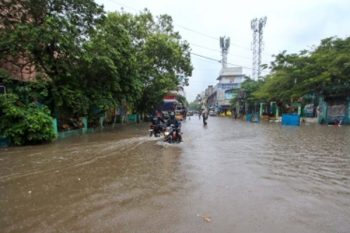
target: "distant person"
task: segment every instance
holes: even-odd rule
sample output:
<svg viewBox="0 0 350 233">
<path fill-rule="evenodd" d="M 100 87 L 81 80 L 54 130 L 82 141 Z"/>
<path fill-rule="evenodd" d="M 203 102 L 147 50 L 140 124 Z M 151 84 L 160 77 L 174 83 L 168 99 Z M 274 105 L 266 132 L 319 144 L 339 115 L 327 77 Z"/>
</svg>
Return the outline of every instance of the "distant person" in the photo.
<svg viewBox="0 0 350 233">
<path fill-rule="evenodd" d="M 176 119 L 174 111 L 173 113 L 172 111 L 169 115 L 169 119 L 167 123 L 167 125 L 168 127 L 172 125 L 174 125 L 175 129 L 174 129 L 176 133 L 176 136 L 180 139 L 181 143 L 183 141 L 182 138 L 180 131 L 181 129 L 181 122 Z"/>
<path fill-rule="evenodd" d="M 237 119 L 237 109 L 235 108 L 233 108 L 234 119 Z"/>
<path fill-rule="evenodd" d="M 207 109 L 204 109 L 202 113 L 203 123 L 203 125 L 207 125 L 208 113 Z"/>
<path fill-rule="evenodd" d="M 157 110 L 156 109 L 154 116 L 152 118 L 152 124 L 156 126 L 154 127 L 157 127 L 157 130 L 159 126 L 160 128 L 160 124 L 163 123 L 164 123 L 164 118 L 162 112 L 161 112 Z"/>
<path fill-rule="evenodd" d="M 160 111 L 156 110 L 155 112 L 155 116 L 158 118 L 162 118 L 163 120 L 163 113 Z"/>
<path fill-rule="evenodd" d="M 180 126 L 182 124 L 176 119 L 175 114 L 174 112 L 170 112 L 169 117 L 169 119 L 167 123 L 167 126 L 169 126 L 173 124 L 176 128 Z"/>
<path fill-rule="evenodd" d="M 320 106 L 318 105 L 316 109 L 316 117 L 319 117 L 320 115 Z"/>
</svg>

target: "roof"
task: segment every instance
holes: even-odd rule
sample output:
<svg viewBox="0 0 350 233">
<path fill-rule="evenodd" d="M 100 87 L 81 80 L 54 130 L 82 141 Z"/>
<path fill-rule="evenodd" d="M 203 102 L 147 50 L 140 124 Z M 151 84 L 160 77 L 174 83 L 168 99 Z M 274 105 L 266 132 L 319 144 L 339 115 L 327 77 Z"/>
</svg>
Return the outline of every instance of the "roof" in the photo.
<svg viewBox="0 0 350 233">
<path fill-rule="evenodd" d="M 243 76 L 242 69 L 242 67 L 224 67 L 226 68 L 222 68 L 219 74 L 219 77 L 216 79 L 218 80 L 222 78 L 222 77 L 233 76 L 233 77 L 236 76 Z"/>
</svg>

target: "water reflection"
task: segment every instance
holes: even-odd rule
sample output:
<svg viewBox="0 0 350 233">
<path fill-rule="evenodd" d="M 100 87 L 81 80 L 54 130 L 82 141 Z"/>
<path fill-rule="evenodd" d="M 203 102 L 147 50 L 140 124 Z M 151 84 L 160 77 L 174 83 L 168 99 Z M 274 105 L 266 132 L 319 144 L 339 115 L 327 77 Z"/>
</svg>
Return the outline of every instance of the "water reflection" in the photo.
<svg viewBox="0 0 350 233">
<path fill-rule="evenodd" d="M 201 120 L 194 118 L 183 123 L 184 143 L 177 145 L 169 145 L 147 135 L 147 124 L 73 138 L 47 145 L 15 148 L 0 151 L 0 229 L 4 232 L 271 232 L 348 232 L 350 215 L 350 127 L 340 128 L 312 125 L 295 128 L 283 127 L 273 124 L 254 124 L 211 116 L 205 129 Z M 211 222 L 205 222 L 201 216 L 210 216 Z"/>
</svg>

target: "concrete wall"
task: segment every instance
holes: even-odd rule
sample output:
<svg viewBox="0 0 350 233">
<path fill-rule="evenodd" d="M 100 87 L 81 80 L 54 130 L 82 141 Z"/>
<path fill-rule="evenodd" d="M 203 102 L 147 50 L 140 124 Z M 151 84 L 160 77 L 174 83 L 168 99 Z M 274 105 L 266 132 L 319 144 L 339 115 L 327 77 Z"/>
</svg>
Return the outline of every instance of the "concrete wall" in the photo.
<svg viewBox="0 0 350 233">
<path fill-rule="evenodd" d="M 344 124 L 350 124 L 350 97 L 344 98 L 339 98 L 339 100 L 325 101 L 324 97 L 320 97 L 318 111 L 318 122 L 322 124 L 325 124 L 332 123 L 336 120 L 341 120 L 343 125 Z"/>
</svg>

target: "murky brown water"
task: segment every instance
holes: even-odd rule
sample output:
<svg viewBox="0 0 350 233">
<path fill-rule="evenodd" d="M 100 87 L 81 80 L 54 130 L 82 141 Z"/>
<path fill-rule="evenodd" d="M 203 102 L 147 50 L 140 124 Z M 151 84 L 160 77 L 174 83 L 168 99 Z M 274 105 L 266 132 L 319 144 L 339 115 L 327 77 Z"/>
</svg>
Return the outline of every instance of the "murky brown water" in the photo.
<svg viewBox="0 0 350 233">
<path fill-rule="evenodd" d="M 334 232 L 341 233 L 350 232 L 350 127 L 333 127 L 313 125 L 294 128 L 270 124 L 253 124 L 222 118 L 209 118 L 208 127 L 204 128 L 196 116 L 183 124 L 184 143 L 175 146 L 162 143 L 146 135 L 147 124 L 68 139 L 47 145 L 0 150 L 0 232 L 269 232 Z"/>
</svg>

